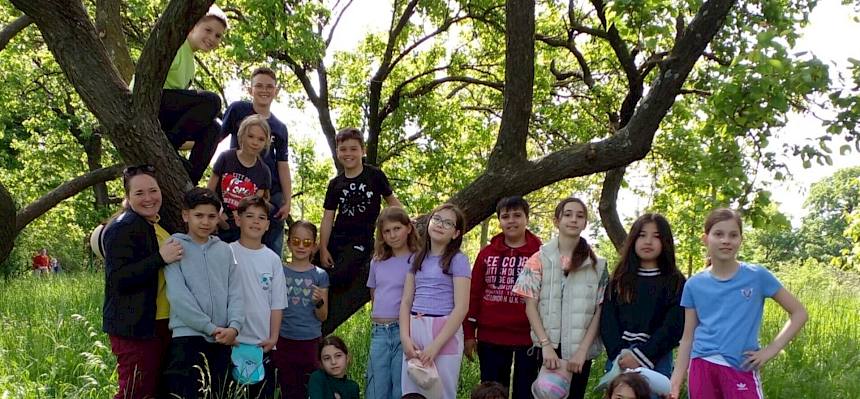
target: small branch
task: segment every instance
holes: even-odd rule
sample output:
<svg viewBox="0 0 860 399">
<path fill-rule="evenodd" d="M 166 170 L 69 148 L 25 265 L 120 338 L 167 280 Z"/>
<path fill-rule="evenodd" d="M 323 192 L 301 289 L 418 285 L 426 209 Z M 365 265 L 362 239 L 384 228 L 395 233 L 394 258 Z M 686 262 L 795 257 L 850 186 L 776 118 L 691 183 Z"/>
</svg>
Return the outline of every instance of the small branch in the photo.
<svg viewBox="0 0 860 399">
<path fill-rule="evenodd" d="M 349 0 L 347 4 L 342 8 L 335 19 L 335 21 L 332 25 L 329 31 L 328 36 L 325 41 L 326 47 L 327 49 L 330 44 L 333 38 L 336 29 L 342 18 L 348 9 L 352 4 L 354 0 Z M 333 9 L 340 3 L 338 2 Z"/>
<path fill-rule="evenodd" d="M 707 98 L 708 97 L 712 95 L 712 92 L 704 90 L 698 89 L 681 89 L 678 94 L 685 94 L 683 95 L 691 94 L 696 95 Z"/>
</svg>

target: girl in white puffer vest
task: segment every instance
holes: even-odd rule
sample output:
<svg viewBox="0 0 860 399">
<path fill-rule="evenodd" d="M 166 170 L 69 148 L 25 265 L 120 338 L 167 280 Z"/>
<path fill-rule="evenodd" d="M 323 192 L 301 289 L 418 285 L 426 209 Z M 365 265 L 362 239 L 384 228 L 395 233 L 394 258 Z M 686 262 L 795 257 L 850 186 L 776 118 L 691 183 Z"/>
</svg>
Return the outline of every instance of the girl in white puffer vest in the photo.
<svg viewBox="0 0 860 399">
<path fill-rule="evenodd" d="M 558 235 L 547 243 L 528 260 L 512 291 L 525 298 L 527 316 L 531 326 L 531 334 L 535 346 L 540 348 L 543 366 L 551 370 L 565 366 L 572 375 L 568 399 L 580 399 L 584 397 L 592 361 L 603 350 L 598 336 L 601 304 L 608 277 L 605 260 L 596 256 L 584 238 L 580 236 L 587 224 L 587 210 L 582 200 L 575 198 L 566 198 L 559 203 L 554 212 L 554 224 L 558 229 Z"/>
</svg>

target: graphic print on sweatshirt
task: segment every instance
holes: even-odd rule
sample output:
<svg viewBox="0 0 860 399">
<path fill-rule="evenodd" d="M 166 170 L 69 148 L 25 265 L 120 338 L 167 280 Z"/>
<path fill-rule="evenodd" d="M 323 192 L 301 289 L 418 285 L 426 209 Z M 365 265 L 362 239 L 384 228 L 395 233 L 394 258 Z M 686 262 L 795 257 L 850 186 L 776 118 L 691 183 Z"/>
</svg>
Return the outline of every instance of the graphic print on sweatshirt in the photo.
<svg viewBox="0 0 860 399">
<path fill-rule="evenodd" d="M 482 300 L 492 302 L 521 304 L 525 301 L 521 296 L 513 294 L 512 290 L 519 274 L 529 257 L 525 256 L 506 256 L 493 255 L 485 257 L 485 278 L 486 286 Z"/>
<path fill-rule="evenodd" d="M 232 210 L 236 210 L 241 200 L 246 197 L 251 196 L 256 194 L 258 190 L 258 186 L 247 176 L 243 174 L 235 172 L 228 172 L 223 174 L 221 181 L 221 189 L 224 205 Z"/>
<path fill-rule="evenodd" d="M 308 277 L 304 278 L 293 277 L 286 279 L 288 301 L 289 302 L 288 306 L 297 306 L 300 304 L 306 307 L 312 305 L 313 287 L 313 279 Z"/>
</svg>

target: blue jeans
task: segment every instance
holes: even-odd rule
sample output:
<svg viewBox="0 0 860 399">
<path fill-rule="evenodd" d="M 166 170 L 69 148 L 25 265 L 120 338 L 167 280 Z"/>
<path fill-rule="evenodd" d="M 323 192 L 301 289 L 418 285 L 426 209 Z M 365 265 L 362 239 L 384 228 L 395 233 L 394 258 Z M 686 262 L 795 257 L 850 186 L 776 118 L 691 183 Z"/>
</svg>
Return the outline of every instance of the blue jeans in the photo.
<svg viewBox="0 0 860 399">
<path fill-rule="evenodd" d="M 274 216 L 283 204 L 283 192 L 281 191 L 272 194 L 270 201 L 273 207 L 273 211 L 270 215 L 270 224 L 268 229 L 263 238 L 263 243 L 281 258 L 283 253 L 284 233 L 284 219 L 275 219 Z"/>
<path fill-rule="evenodd" d="M 369 359 L 367 370 L 366 399 L 401 399 L 401 371 L 403 359 L 403 355 L 400 338 L 400 329 L 397 321 L 386 325 L 374 323 L 372 328 Z"/>
</svg>

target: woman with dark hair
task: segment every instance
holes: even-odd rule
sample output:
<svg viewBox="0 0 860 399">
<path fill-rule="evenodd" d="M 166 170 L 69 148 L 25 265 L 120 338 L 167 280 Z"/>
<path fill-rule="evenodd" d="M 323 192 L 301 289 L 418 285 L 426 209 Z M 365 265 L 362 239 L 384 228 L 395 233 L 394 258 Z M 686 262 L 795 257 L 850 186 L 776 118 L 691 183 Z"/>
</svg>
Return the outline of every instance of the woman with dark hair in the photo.
<svg viewBox="0 0 860 399">
<path fill-rule="evenodd" d="M 157 396 L 158 382 L 162 359 L 171 337 L 168 325 L 169 311 L 163 274 L 163 267 L 182 258 L 182 247 L 177 241 L 165 241 L 169 234 L 157 225 L 162 199 L 161 192 L 155 176 L 155 169 L 150 165 L 140 165 L 126 168 L 123 173 L 123 182 L 125 194 L 125 209 L 105 227 L 103 239 L 105 256 L 105 296 L 103 308 L 103 329 L 109 336 L 112 351 L 117 358 L 119 391 L 114 398 L 153 398 Z"/>
</svg>

